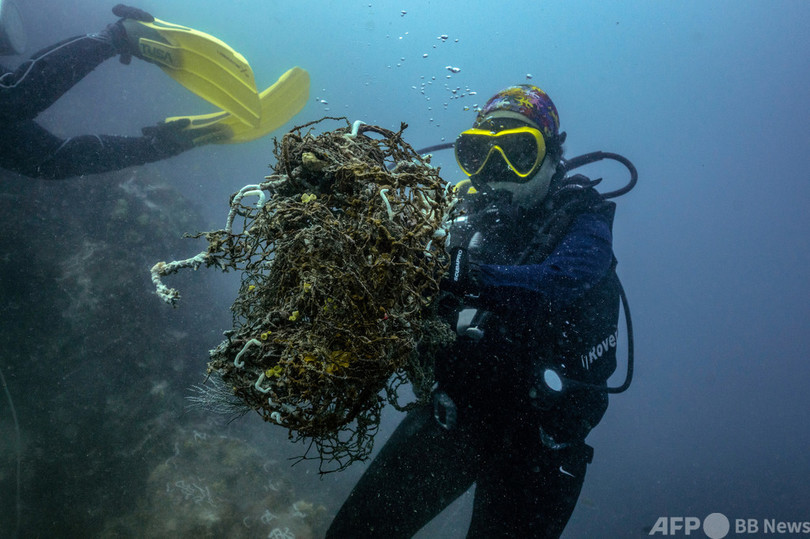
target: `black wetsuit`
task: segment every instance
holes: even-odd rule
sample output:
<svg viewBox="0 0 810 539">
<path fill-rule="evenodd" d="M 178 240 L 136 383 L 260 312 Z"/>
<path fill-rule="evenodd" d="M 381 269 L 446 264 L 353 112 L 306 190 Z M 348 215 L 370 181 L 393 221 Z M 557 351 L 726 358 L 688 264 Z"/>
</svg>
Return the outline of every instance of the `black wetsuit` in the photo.
<svg viewBox="0 0 810 539">
<path fill-rule="evenodd" d="M 476 489 L 468 537 L 559 537 L 576 504 L 593 451 L 583 439 L 600 420 L 607 408 L 606 380 L 614 370 L 619 294 L 611 243 L 614 205 L 603 200 L 586 182 L 557 182 L 543 209 L 527 211 L 480 197 L 467 205 L 466 217 L 451 226 L 449 243 L 470 249 L 470 259 L 480 264 L 480 296 L 474 300 L 465 300 L 454 312 L 473 307 L 478 310 L 473 321 L 484 335 L 462 336 L 436 365 L 438 386 L 433 405 L 409 412 L 360 480 L 331 525 L 327 537 L 410 537 L 475 483 Z M 568 378 L 594 385 L 557 393 L 542 391 L 541 373 L 549 365 Z M 434 414 L 445 423 L 455 423 L 449 429 L 439 424 Z"/>
<path fill-rule="evenodd" d="M 99 173 L 160 160 L 175 155 L 188 148 L 157 143 L 154 137 L 130 137 L 99 135 L 86 135 L 62 139 L 52 134 L 38 124 L 34 119 L 103 61 L 118 53 L 110 42 L 97 35 L 87 35 L 69 39 L 41 51 L 12 71 L 2 70 L 0 77 L 0 128 L 3 134 L 0 140 L 0 167 L 34 178 L 59 179 L 81 175 Z"/>
</svg>

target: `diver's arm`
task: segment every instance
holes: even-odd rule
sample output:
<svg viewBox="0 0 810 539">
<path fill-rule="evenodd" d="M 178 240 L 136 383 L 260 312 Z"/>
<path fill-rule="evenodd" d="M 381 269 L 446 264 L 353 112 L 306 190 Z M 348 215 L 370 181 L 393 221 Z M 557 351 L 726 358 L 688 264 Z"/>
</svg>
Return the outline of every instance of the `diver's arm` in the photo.
<svg viewBox="0 0 810 539">
<path fill-rule="evenodd" d="M 85 135 L 63 139 L 53 135 L 33 121 L 16 123 L 6 129 L 6 135 L 0 139 L 0 167 L 10 170 L 29 177 L 45 179 L 62 179 L 76 176 L 106 172 L 165 159 L 193 147 L 193 143 L 181 128 L 186 125 L 176 122 L 144 129 L 143 137 L 131 137 L 100 135 Z"/>
<path fill-rule="evenodd" d="M 15 70 L 0 74 L 0 122 L 7 123 L 33 119 L 105 60 L 120 53 L 122 63 L 128 64 L 133 53 L 124 24 L 127 20 L 152 22 L 155 18 L 150 14 L 137 8 L 118 4 L 112 10 L 114 15 L 120 18 L 117 22 L 110 24 L 100 32 L 71 38 L 39 51 Z"/>
<path fill-rule="evenodd" d="M 48 107 L 101 63 L 118 52 L 107 36 L 99 34 L 73 37 L 40 51 L 13 71 L 0 75 L 0 122 L 4 124 L 33 118 Z"/>
<path fill-rule="evenodd" d="M 570 230 L 553 252 L 541 264 L 527 265 L 480 265 L 478 278 L 481 289 L 481 301 L 495 308 L 507 306 L 512 309 L 520 307 L 513 303 L 528 301 L 536 304 L 538 297 L 551 304 L 552 308 L 564 308 L 594 287 L 608 272 L 613 263 L 612 236 L 608 219 L 596 213 L 585 213 L 576 218 Z"/>
</svg>

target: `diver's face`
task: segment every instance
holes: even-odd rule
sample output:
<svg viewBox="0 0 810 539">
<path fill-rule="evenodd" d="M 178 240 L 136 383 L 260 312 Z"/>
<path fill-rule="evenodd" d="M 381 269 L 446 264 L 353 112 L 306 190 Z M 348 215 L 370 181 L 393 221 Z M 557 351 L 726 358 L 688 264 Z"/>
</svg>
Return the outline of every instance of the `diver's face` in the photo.
<svg viewBox="0 0 810 539">
<path fill-rule="evenodd" d="M 551 181 L 556 171 L 556 164 L 550 159 L 546 159 L 543 164 L 533 176 L 526 180 L 519 183 L 509 179 L 505 181 L 493 181 L 486 184 L 495 192 L 501 191 L 510 193 L 512 202 L 524 208 L 531 208 L 536 206 L 543 202 L 549 191 Z"/>
</svg>

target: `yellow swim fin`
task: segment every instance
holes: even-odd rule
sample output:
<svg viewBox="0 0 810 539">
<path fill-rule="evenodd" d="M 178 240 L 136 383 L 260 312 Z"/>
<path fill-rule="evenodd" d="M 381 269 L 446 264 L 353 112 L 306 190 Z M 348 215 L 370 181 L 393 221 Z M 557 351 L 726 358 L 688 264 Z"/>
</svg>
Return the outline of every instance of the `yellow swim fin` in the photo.
<svg viewBox="0 0 810 539">
<path fill-rule="evenodd" d="M 169 75 L 192 92 L 236 117 L 240 121 L 257 128 L 261 118 L 260 101 L 252 70 L 246 59 L 221 40 L 208 34 L 183 26 L 156 19 L 151 23 L 126 18 L 124 22 L 130 41 L 137 46 L 138 56 L 159 66 Z"/>
<path fill-rule="evenodd" d="M 260 121 L 256 127 L 247 125 L 229 112 L 223 111 L 202 115 L 169 117 L 164 120 L 168 122 L 189 118 L 190 123 L 186 130 L 200 130 L 200 140 L 194 140 L 198 144 L 206 142 L 206 138 L 211 137 L 211 141 L 217 143 L 240 143 L 258 139 L 277 129 L 302 110 L 309 97 L 310 78 L 307 71 L 299 67 L 294 67 L 286 72 L 272 85 L 260 93 Z M 223 131 L 227 131 L 227 136 L 222 136 Z"/>
</svg>

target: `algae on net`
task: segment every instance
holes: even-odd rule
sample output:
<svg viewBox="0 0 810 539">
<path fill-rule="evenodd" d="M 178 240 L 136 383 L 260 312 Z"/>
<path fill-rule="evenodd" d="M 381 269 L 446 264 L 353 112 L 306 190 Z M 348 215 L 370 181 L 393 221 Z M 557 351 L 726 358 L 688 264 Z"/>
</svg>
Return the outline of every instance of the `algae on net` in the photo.
<svg viewBox="0 0 810 539">
<path fill-rule="evenodd" d="M 235 396 L 265 419 L 287 427 L 292 437 L 313 442 L 323 472 L 338 470 L 369 455 L 386 401 L 402 410 L 427 401 L 433 381 L 434 354 L 454 338 L 451 329 L 438 318 L 436 310 L 439 281 L 448 264 L 443 241 L 453 194 L 434 168 L 402 139 L 403 128 L 398 132 L 360 123 L 317 135 L 302 131 L 318 121 L 288 132 L 275 147 L 276 167 L 263 183 L 246 186 L 233 196 L 225 229 L 204 233 L 209 249 L 186 261 L 156 264 L 152 271 L 160 295 L 173 304 L 180 296 L 160 282 L 160 277 L 184 267 L 212 266 L 242 271 L 242 283 L 233 306 L 234 328 L 226 332 L 226 340 L 210 353 L 209 372 L 223 379 L 228 400 Z M 408 381 L 412 384 L 418 400 L 403 407 L 397 400 L 398 389 Z"/>
</svg>

